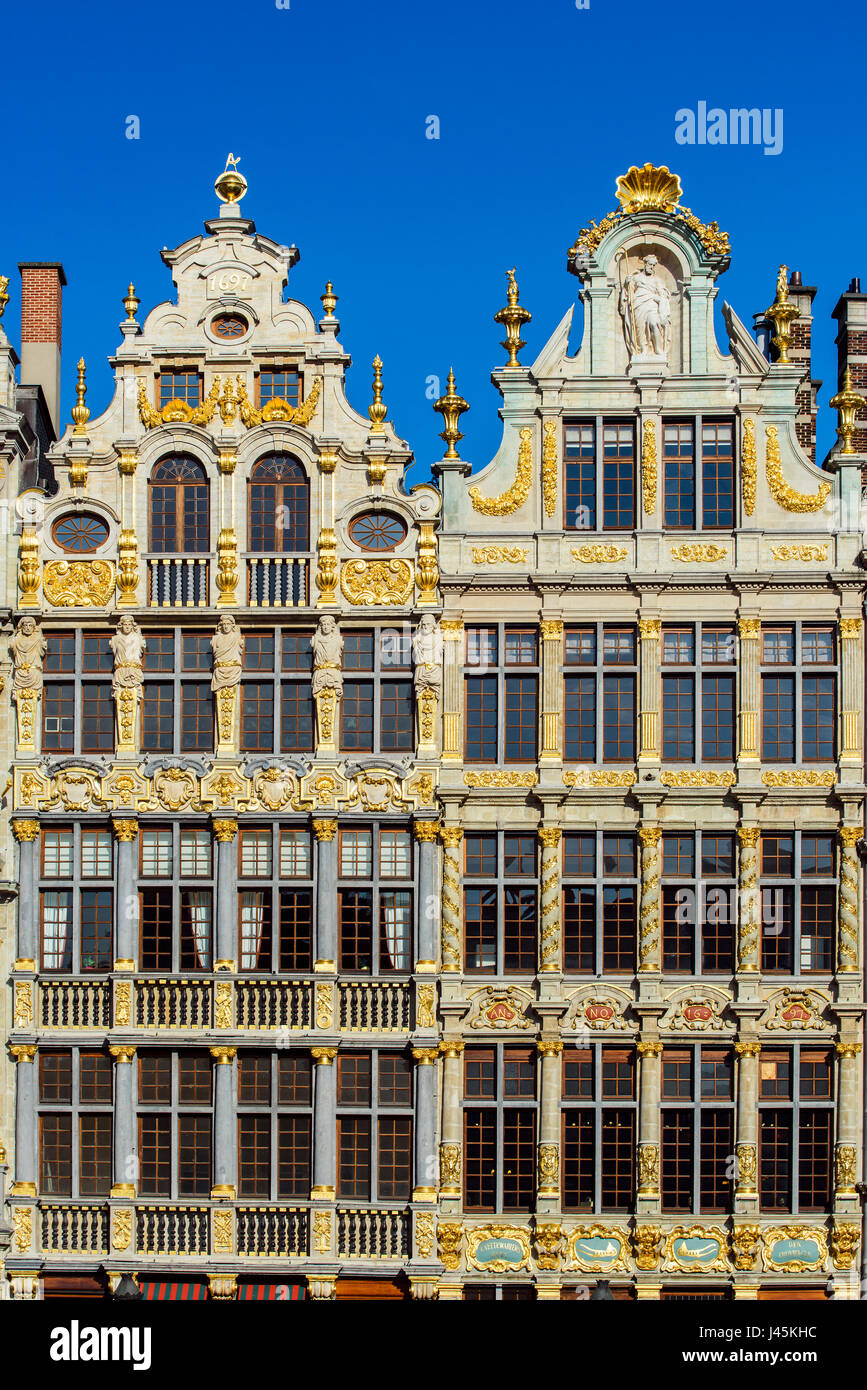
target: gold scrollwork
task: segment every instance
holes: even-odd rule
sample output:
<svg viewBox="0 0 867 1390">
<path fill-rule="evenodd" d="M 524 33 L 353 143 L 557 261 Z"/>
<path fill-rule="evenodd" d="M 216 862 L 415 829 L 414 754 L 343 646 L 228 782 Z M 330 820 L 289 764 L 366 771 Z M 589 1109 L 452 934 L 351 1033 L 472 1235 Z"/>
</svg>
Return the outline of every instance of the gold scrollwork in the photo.
<svg viewBox="0 0 867 1390">
<path fill-rule="evenodd" d="M 547 517 L 553 517 L 555 513 L 557 494 L 557 422 L 553 419 L 546 419 L 543 424 L 542 465 L 542 487 L 545 510 Z"/>
<path fill-rule="evenodd" d="M 573 558 L 583 564 L 598 563 L 616 563 L 627 559 L 627 548 L 611 544 L 586 544 L 572 549 L 571 554 Z"/>
<path fill-rule="evenodd" d="M 755 509 L 757 477 L 757 456 L 755 432 L 755 421 L 753 417 L 746 417 L 743 422 L 743 431 L 741 460 L 742 492 L 744 511 L 747 516 L 752 516 Z"/>
<path fill-rule="evenodd" d="M 642 445 L 641 468 L 643 500 L 645 515 L 653 515 L 656 505 L 658 465 L 657 458 L 656 421 L 653 417 L 642 420 Z"/>
<path fill-rule="evenodd" d="M 787 544 L 776 546 L 771 546 L 771 553 L 774 560 L 779 562 L 794 561 L 810 562 L 809 561 L 823 562 L 828 560 L 828 546 L 815 544 Z"/>
<path fill-rule="evenodd" d="M 819 511 L 824 505 L 831 490 L 831 481 L 820 482 L 818 492 L 814 495 L 804 494 L 792 488 L 785 480 L 782 468 L 777 425 L 768 425 L 765 430 L 766 442 L 766 475 L 770 491 L 776 502 L 785 510 L 796 513 L 806 513 Z"/>
<path fill-rule="evenodd" d="M 767 786 L 775 788 L 798 787 L 832 787 L 836 781 L 836 773 L 832 770 L 820 771 L 809 769 L 793 769 L 793 770 L 776 772 L 768 770 L 763 771 L 761 777 L 762 782 Z"/>
<path fill-rule="evenodd" d="M 536 772 L 511 772 L 495 770 L 482 772 L 467 772 L 464 776 L 465 785 L 472 788 L 487 788 L 534 787 L 539 779 Z"/>
<path fill-rule="evenodd" d="M 485 547 L 472 547 L 472 562 L 477 565 L 506 563 L 515 564 L 522 564 L 527 563 L 528 555 L 528 549 L 515 546 L 502 546 L 486 545 Z"/>
<path fill-rule="evenodd" d="M 736 780 L 736 774 L 732 771 L 698 770 L 665 770 L 660 775 L 660 780 L 663 785 L 674 787 L 696 787 L 709 786 L 724 787 L 733 786 Z"/>
<path fill-rule="evenodd" d="M 527 500 L 532 482 L 532 430 L 528 427 L 522 427 L 519 432 L 519 440 L 516 475 L 511 487 L 498 496 L 487 498 L 483 496 L 477 486 L 470 487 L 469 494 L 474 510 L 486 515 L 506 515 L 518 510 Z"/>
<path fill-rule="evenodd" d="M 575 788 L 588 787 L 628 787 L 634 785 L 637 780 L 636 773 L 628 771 L 599 771 L 587 769 L 565 770 L 562 775 L 563 784 L 567 787 Z"/>
<path fill-rule="evenodd" d="M 406 603 L 413 589 L 413 568 L 411 562 L 401 559 L 386 560 L 355 560 L 346 562 L 342 565 L 340 579 L 341 591 L 352 605 L 400 605 Z"/>
<path fill-rule="evenodd" d="M 115 576 L 113 564 L 106 561 L 62 561 L 51 561 L 45 565 L 43 575 L 43 590 L 47 599 L 54 607 L 104 607 L 114 590 Z"/>
<path fill-rule="evenodd" d="M 499 1274 L 529 1269 L 531 1255 L 529 1227 L 513 1226 L 496 1223 L 469 1228 L 466 1233 L 467 1247 L 467 1263 L 469 1268 L 482 1271 Z M 500 1257 L 478 1262 L 479 1246 L 488 1241 L 500 1243 L 510 1242 L 520 1247 L 514 1254 L 509 1254 L 501 1243 L 500 1248 Z"/>
<path fill-rule="evenodd" d="M 728 553 L 725 547 L 714 544 L 692 544 L 685 543 L 670 548 L 671 559 L 684 563 L 716 562 L 727 558 Z"/>
</svg>

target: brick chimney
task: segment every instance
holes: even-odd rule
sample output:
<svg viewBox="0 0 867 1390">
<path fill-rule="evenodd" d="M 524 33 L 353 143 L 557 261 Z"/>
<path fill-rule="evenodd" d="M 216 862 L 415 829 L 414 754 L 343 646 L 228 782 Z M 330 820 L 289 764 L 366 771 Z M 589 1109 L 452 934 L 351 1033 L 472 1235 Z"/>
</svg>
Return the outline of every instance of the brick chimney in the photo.
<svg viewBox="0 0 867 1390">
<path fill-rule="evenodd" d="M 56 436 L 60 434 L 61 341 L 62 289 L 67 280 L 60 262 L 23 262 L 18 264 L 22 280 L 21 309 L 21 362 L 20 377 L 22 385 L 39 385 L 42 389 Z"/>
<path fill-rule="evenodd" d="M 804 375 L 799 385 L 796 397 L 796 436 L 801 446 L 814 463 L 816 455 L 816 434 L 817 396 L 822 382 L 811 377 L 811 342 L 813 315 L 812 306 L 817 290 L 815 286 L 803 286 L 800 271 L 792 271 L 788 282 L 789 300 L 798 307 L 799 317 L 791 323 L 792 341 L 788 354 L 793 363 L 803 363 Z"/>
<path fill-rule="evenodd" d="M 860 277 L 851 279 L 848 290 L 840 298 L 832 313 L 838 324 L 836 343 L 838 354 L 838 390 L 841 389 L 846 366 L 850 367 L 852 387 L 867 396 L 867 295 L 861 293 Z M 856 427 L 853 444 L 857 453 L 867 453 L 867 412 L 860 410 L 856 414 Z"/>
</svg>

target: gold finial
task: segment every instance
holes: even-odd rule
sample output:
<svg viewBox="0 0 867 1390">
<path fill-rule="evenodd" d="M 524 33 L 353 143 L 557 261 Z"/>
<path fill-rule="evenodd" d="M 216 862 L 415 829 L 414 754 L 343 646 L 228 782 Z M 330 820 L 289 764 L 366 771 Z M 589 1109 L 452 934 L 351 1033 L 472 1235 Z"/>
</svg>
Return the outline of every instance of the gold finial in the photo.
<svg viewBox="0 0 867 1390">
<path fill-rule="evenodd" d="M 506 272 L 508 284 L 507 293 L 507 305 L 495 315 L 495 321 L 506 328 L 506 340 L 500 344 L 509 352 L 507 367 L 519 367 L 517 352 L 526 345 L 520 336 L 521 327 L 532 319 L 532 314 L 518 304 L 519 294 L 516 278 L 516 268 Z"/>
<path fill-rule="evenodd" d="M 777 364 L 790 365 L 788 350 L 793 337 L 789 329 L 792 321 L 799 316 L 799 309 L 789 300 L 787 280 L 788 270 L 787 265 L 781 265 L 778 272 L 775 302 L 765 312 L 765 317 L 774 324 L 775 332 L 772 343 L 778 352 Z"/>
<path fill-rule="evenodd" d="M 442 415 L 444 420 L 444 429 L 440 435 L 448 446 L 443 459 L 456 459 L 460 457 L 454 446 L 463 436 L 458 427 L 461 415 L 471 408 L 466 400 L 455 392 L 455 376 L 451 367 L 447 379 L 447 392 L 434 403 L 433 409 Z"/>
<path fill-rule="evenodd" d="M 9 277 L 4 276 L 0 276 L 0 319 L 2 319 L 6 307 L 9 301 L 9 296 L 7 292 L 9 283 Z"/>
<path fill-rule="evenodd" d="M 330 319 L 334 317 L 334 311 L 339 297 L 334 293 L 332 281 L 327 280 L 325 292 L 320 298 L 325 312 L 325 317 Z"/>
<path fill-rule="evenodd" d="M 131 281 L 128 287 L 127 295 L 123 300 L 123 305 L 127 314 L 127 321 L 131 322 L 135 321 L 138 308 L 141 300 L 136 296 L 134 284 Z"/>
<path fill-rule="evenodd" d="M 837 434 L 843 446 L 840 452 L 845 455 L 854 454 L 853 439 L 855 431 L 855 420 L 858 409 L 867 406 L 865 398 L 852 387 L 850 367 L 847 363 L 844 374 L 842 388 L 829 402 L 830 406 L 838 411 L 839 419 Z"/>
<path fill-rule="evenodd" d="M 387 414 L 387 408 L 382 399 L 382 362 L 378 354 L 373 361 L 374 378 L 373 383 L 373 402 L 368 409 L 368 413 L 372 422 L 371 433 L 376 434 L 383 433 L 383 423 Z"/>
<path fill-rule="evenodd" d="M 76 403 L 72 409 L 71 414 L 75 426 L 73 434 L 79 436 L 87 434 L 86 426 L 90 416 L 90 409 L 85 405 L 86 389 L 85 375 L 86 371 L 85 360 L 82 356 L 77 365 L 78 374 L 76 388 Z"/>
<path fill-rule="evenodd" d="M 247 182 L 243 174 L 238 171 L 237 167 L 241 157 L 228 153 L 225 169 L 215 182 L 214 188 L 222 202 L 230 204 L 238 202 L 245 194 L 247 190 Z"/>
</svg>

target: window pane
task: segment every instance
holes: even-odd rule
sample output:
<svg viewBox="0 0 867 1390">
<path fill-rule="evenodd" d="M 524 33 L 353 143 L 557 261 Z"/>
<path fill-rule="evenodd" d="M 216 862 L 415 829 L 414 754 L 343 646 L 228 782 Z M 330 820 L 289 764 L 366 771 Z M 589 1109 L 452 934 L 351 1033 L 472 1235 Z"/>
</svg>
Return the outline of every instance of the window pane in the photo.
<svg viewBox="0 0 867 1390">
<path fill-rule="evenodd" d="M 240 895 L 241 969 L 268 969 L 271 965 L 271 892 L 244 891 Z"/>
<path fill-rule="evenodd" d="M 39 1061 L 39 1098 L 41 1103 L 60 1104 L 72 1104 L 72 1057 L 69 1051 L 51 1052 L 40 1050 L 38 1055 Z"/>
<path fill-rule="evenodd" d="M 337 1097 L 339 1105 L 356 1105 L 369 1106 L 371 1102 L 371 1058 L 369 1053 L 348 1053 L 338 1056 L 337 1075 Z"/>
<path fill-rule="evenodd" d="M 80 1053 L 79 1088 L 79 1098 L 82 1103 L 104 1103 L 111 1104 L 113 1093 L 113 1066 L 111 1058 L 100 1052 Z"/>
<path fill-rule="evenodd" d="M 113 864 L 111 832 L 82 828 L 82 878 L 111 877 Z"/>
<path fill-rule="evenodd" d="M 663 733 L 663 757 L 679 761 L 692 761 L 694 756 L 695 720 L 694 695 L 694 680 L 692 676 L 664 676 L 662 683 L 663 705 L 662 717 Z"/>
<path fill-rule="evenodd" d="M 42 833 L 43 855 L 43 877 L 71 877 L 73 872 L 73 830 L 54 830 L 44 829 Z"/>
<path fill-rule="evenodd" d="M 762 680 L 762 755 L 764 759 L 775 761 L 792 761 L 794 757 L 794 678 L 764 676 Z"/>
<path fill-rule="evenodd" d="M 340 877 L 369 877 L 372 873 L 372 832 L 368 829 L 341 829 L 340 834 Z"/>
<path fill-rule="evenodd" d="M 262 878 L 271 876 L 272 868 L 272 832 L 270 828 L 242 830 L 240 834 L 240 870 L 242 877 L 251 877 Z"/>
<path fill-rule="evenodd" d="M 631 423 L 605 424 L 603 428 L 603 529 L 631 529 L 635 523 L 634 492 L 634 473 L 635 469 L 634 448 L 634 427 Z"/>
<path fill-rule="evenodd" d="M 181 854 L 180 871 L 183 876 L 209 876 L 211 872 L 211 836 L 208 830 L 182 830 L 180 836 Z"/>
<path fill-rule="evenodd" d="M 605 761 L 632 761 L 635 756 L 635 678 L 631 676 L 605 676 L 603 683 L 603 757 Z"/>
<path fill-rule="evenodd" d="M 111 968 L 112 927 L 113 923 L 113 892 L 109 889 L 96 891 L 88 890 L 81 892 L 80 907 L 81 959 L 80 963 L 82 971 L 95 970 L 107 970 Z"/>
<path fill-rule="evenodd" d="M 666 423 L 663 430 L 664 444 L 663 476 L 664 486 L 664 524 L 668 527 L 693 528 L 695 524 L 695 464 L 693 426 L 689 423 Z"/>
<path fill-rule="evenodd" d="M 167 828 L 155 830 L 141 830 L 141 872 L 143 876 L 171 877 L 173 864 L 172 831 Z"/>
<path fill-rule="evenodd" d="M 595 424 L 589 423 L 567 424 L 565 430 L 564 473 L 564 526 L 568 529 L 596 530 L 596 493 Z"/>
<path fill-rule="evenodd" d="M 497 835 L 484 835 L 468 834 L 465 838 L 465 875 L 470 876 L 495 876 L 497 871 Z"/>
<path fill-rule="evenodd" d="M 378 1061 L 379 1080 L 378 1091 L 379 1105 L 384 1106 L 410 1106 L 412 1102 L 412 1066 L 405 1054 L 380 1053 Z"/>
<path fill-rule="evenodd" d="M 597 705 L 595 676 L 581 677 L 567 677 L 565 681 L 564 698 L 564 752 L 567 759 L 582 762 L 596 762 L 596 713 Z"/>
<path fill-rule="evenodd" d="M 409 832 L 394 830 L 380 829 L 380 875 L 384 878 L 401 878 L 411 876 L 411 841 Z"/>
<path fill-rule="evenodd" d="M 145 682 L 143 688 L 142 741 L 144 750 L 172 752 L 174 747 L 174 724 L 175 702 L 173 685 L 167 682 Z"/>
<path fill-rule="evenodd" d="M 734 489 L 733 424 L 729 421 L 702 423 L 702 489 L 703 525 L 708 528 L 731 528 L 734 523 Z"/>
<path fill-rule="evenodd" d="M 564 656 L 565 664 L 594 664 L 596 657 L 596 631 L 592 628 L 566 629 L 565 635 Z"/>
<path fill-rule="evenodd" d="M 280 876 L 308 878 L 311 873 L 311 853 L 309 833 L 304 830 L 280 829 Z"/>
<path fill-rule="evenodd" d="M 385 972 L 392 971 L 405 971 L 410 969 L 412 930 L 412 894 L 407 891 L 384 890 L 380 891 L 380 970 Z"/>
</svg>

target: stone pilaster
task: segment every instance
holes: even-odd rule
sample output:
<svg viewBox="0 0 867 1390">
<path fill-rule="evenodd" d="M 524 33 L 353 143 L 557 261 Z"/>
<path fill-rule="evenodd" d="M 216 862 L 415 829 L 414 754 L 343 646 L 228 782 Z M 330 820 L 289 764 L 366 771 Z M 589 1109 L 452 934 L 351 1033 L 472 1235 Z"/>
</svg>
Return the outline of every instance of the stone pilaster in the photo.
<svg viewBox="0 0 867 1390">
<path fill-rule="evenodd" d="M 311 1198 L 321 1200 L 334 1200 L 336 1189 L 336 1071 L 334 1063 L 338 1050 L 336 1046 L 310 1048 L 315 1065 L 313 1184 Z"/>
<path fill-rule="evenodd" d="M 315 931 L 315 971 L 327 973 L 336 971 L 338 943 L 337 894 L 338 860 L 337 823 L 336 819 L 314 819 L 313 824 L 317 856 L 317 905 Z"/>
<path fill-rule="evenodd" d="M 39 952 L 38 903 L 39 846 L 40 824 L 36 819 L 17 819 L 12 821 L 12 830 L 19 844 L 18 867 L 19 894 L 18 899 L 18 929 L 17 950 L 19 969 L 34 969 Z"/>
<path fill-rule="evenodd" d="M 218 690 L 215 695 L 216 709 L 217 738 L 216 757 L 221 758 L 230 758 L 236 756 L 238 751 L 237 724 L 237 710 L 239 685 L 231 685 Z"/>
<path fill-rule="evenodd" d="M 560 846 L 563 830 L 558 826 L 539 827 L 538 834 L 542 847 L 539 928 L 539 973 L 553 973 L 561 971 L 561 937 Z"/>
<path fill-rule="evenodd" d="M 461 671 L 463 654 L 464 624 L 459 620 L 443 620 L 440 625 L 443 642 L 444 679 L 443 688 L 443 732 L 442 755 L 443 761 L 460 763 L 463 759 L 463 699 Z"/>
<path fill-rule="evenodd" d="M 660 1111 L 662 1042 L 655 1039 L 638 1041 L 637 1048 L 640 1061 L 639 1094 L 639 1129 L 637 1149 L 637 1175 L 636 1214 L 646 1214 L 659 1211 L 660 1202 Z"/>
<path fill-rule="evenodd" d="M 137 755 L 138 751 L 138 732 L 139 726 L 138 713 L 140 701 L 140 689 L 132 687 L 125 687 L 115 691 L 114 697 L 116 710 L 116 751 L 119 756 Z"/>
<path fill-rule="evenodd" d="M 759 763 L 758 735 L 759 719 L 759 646 L 761 623 L 758 617 L 740 617 L 738 624 L 740 643 L 739 729 L 740 733 L 738 763 L 747 765 Z"/>
<path fill-rule="evenodd" d="M 735 1043 L 738 1074 L 737 1080 L 736 1153 L 737 1166 L 736 1171 L 735 1210 L 738 1215 L 755 1215 L 758 1211 L 757 1173 L 758 1169 L 758 1089 L 760 1042 L 754 1039 L 742 1039 Z"/>
<path fill-rule="evenodd" d="M 442 1083 L 443 1090 L 441 1142 L 440 1147 L 440 1197 L 459 1203 L 462 1195 L 462 1055 L 465 1045 L 462 1040 L 445 1038 L 439 1045 L 443 1056 Z"/>
<path fill-rule="evenodd" d="M 639 971 L 643 973 L 659 972 L 661 967 L 660 888 L 659 862 L 661 830 L 658 826 L 647 825 L 639 828 L 638 834 L 641 847 L 641 899 L 639 925 Z"/>
<path fill-rule="evenodd" d="M 757 825 L 739 826 L 737 833 L 739 844 L 739 895 L 737 962 L 738 973 L 756 973 L 760 967 L 761 894 L 758 885 L 758 849 L 760 841 L 760 829 Z"/>
<path fill-rule="evenodd" d="M 214 1074 L 214 1184 L 211 1190 L 211 1198 L 224 1198 L 234 1200 L 237 1194 L 238 1170 L 238 1158 L 235 1092 L 235 1062 L 237 1051 L 236 1047 L 216 1046 L 209 1049 L 215 1061 Z"/>
<path fill-rule="evenodd" d="M 37 1049 L 35 1045 L 11 1044 L 9 1050 L 16 1063 L 15 1142 L 15 1181 L 10 1192 L 13 1197 L 35 1197 L 37 1192 L 38 1172 L 37 1081 Z"/>
<path fill-rule="evenodd" d="M 439 823 L 430 819 L 415 819 L 413 826 L 417 846 L 417 947 L 416 970 L 431 971 L 436 968 L 439 929 L 441 916 L 441 896 L 437 890 L 437 866 Z"/>
<path fill-rule="evenodd" d="M 414 1201 L 436 1201 L 436 1085 L 438 1049 L 434 1048 L 412 1048 L 412 1055 L 416 1062 L 415 1158 L 415 1184 L 412 1196 Z"/>
<path fill-rule="evenodd" d="M 640 734 L 639 765 L 658 764 L 660 760 L 660 656 L 661 622 L 659 618 L 643 618 L 638 621 L 641 645 L 640 660 L 640 713 L 639 726 Z"/>
<path fill-rule="evenodd" d="M 540 762 L 558 763 L 562 761 L 563 655 L 562 657 L 563 621 L 558 619 L 543 619 L 541 623 L 542 651 L 542 681 Z"/>
<path fill-rule="evenodd" d="M 536 1042 L 541 1061 L 541 1084 L 539 1124 L 537 1208 L 539 1212 L 551 1213 L 560 1209 L 560 1196 L 561 1149 L 560 1142 L 560 1061 L 564 1043 L 558 1039 L 542 1039 Z"/>
<path fill-rule="evenodd" d="M 237 853 L 235 843 L 238 828 L 237 821 L 227 818 L 213 820 L 213 827 L 217 842 L 217 890 L 214 965 L 215 970 L 235 971 L 237 967 L 237 953 L 238 935 L 237 922 L 238 904 L 237 881 Z"/>
<path fill-rule="evenodd" d="M 837 974 L 857 974 L 860 968 L 861 873 L 858 852 L 856 847 L 864 832 L 862 826 L 842 826 L 839 831 L 840 848 L 839 865 L 840 884 L 839 901 L 838 950 Z"/>
<path fill-rule="evenodd" d="M 839 624 L 841 675 L 841 739 L 840 762 L 860 764 L 862 760 L 862 727 L 864 650 L 863 645 L 863 624 L 860 617 L 842 617 Z"/>
<path fill-rule="evenodd" d="M 835 1152 L 835 1206 L 856 1211 L 859 1200 L 857 1188 L 860 1093 L 859 1056 L 862 1044 L 856 1042 L 843 1041 L 836 1043 L 837 1065 L 837 1128 Z"/>
<path fill-rule="evenodd" d="M 441 952 L 441 968 L 443 973 L 461 972 L 463 955 L 462 928 L 463 914 L 462 910 L 461 873 L 461 845 L 464 831 L 459 827 L 450 825 L 441 825 L 439 832 L 444 849 L 442 901 Z"/>
<path fill-rule="evenodd" d="M 137 864 L 138 822 L 133 818 L 113 817 L 112 822 L 116 844 L 116 874 L 115 941 L 114 962 L 115 970 L 135 971 L 139 953 L 139 898 L 137 888 L 138 868 Z"/>
<path fill-rule="evenodd" d="M 111 1198 L 134 1198 L 136 1193 L 138 1170 L 138 1158 L 136 1138 L 135 1101 L 136 1046 L 111 1046 L 109 1050 L 115 1064 L 113 1134 L 114 1181 L 111 1190 Z"/>
</svg>

